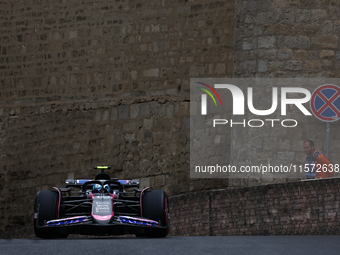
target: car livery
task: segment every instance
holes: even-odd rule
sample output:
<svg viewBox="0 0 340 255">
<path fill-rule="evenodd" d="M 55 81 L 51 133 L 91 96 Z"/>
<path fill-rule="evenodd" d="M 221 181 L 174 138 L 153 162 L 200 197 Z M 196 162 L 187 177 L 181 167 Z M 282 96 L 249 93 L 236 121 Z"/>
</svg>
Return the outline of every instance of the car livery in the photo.
<svg viewBox="0 0 340 255">
<path fill-rule="evenodd" d="M 169 231 L 170 221 L 169 204 L 167 194 L 161 190 L 154 190 L 149 187 L 143 189 L 139 189 L 139 180 L 119 180 L 116 178 L 112 178 L 103 170 L 111 168 L 108 166 L 98 166 L 94 169 L 100 169 L 102 172 L 97 174 L 94 179 L 66 179 L 66 188 L 59 188 L 55 187 L 51 190 L 44 190 L 37 193 L 34 206 L 34 216 L 33 222 L 35 235 L 39 238 L 65 238 L 70 234 L 95 235 L 114 235 L 135 234 L 136 236 L 157 237 L 164 237 L 168 235 Z"/>
</svg>

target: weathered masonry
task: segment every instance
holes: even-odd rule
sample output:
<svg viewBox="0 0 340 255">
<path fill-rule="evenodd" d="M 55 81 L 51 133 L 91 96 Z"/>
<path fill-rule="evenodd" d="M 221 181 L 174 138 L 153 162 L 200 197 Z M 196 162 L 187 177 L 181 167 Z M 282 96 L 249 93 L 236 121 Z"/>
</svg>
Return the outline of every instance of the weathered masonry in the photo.
<svg viewBox="0 0 340 255">
<path fill-rule="evenodd" d="M 149 1 L 141 0 L 89 1 L 61 0 L 56 2 L 42 1 L 5 0 L 0 3 L 0 223 L 1 237 L 12 230 L 29 226 L 35 194 L 39 190 L 62 185 L 67 177 L 90 177 L 94 175 L 92 166 L 102 164 L 113 166 L 112 176 L 141 179 L 142 185 L 165 189 L 172 196 L 190 193 L 189 197 L 203 190 L 212 189 L 224 189 L 229 185 L 235 187 L 263 184 L 251 180 L 189 179 L 189 81 L 191 77 L 274 77 L 317 77 L 338 78 L 340 63 L 339 39 L 340 23 L 340 2 L 336 0 L 229 0 L 217 1 L 207 0 Z M 260 144 L 262 150 L 275 150 L 274 144 L 281 144 L 284 160 L 303 159 L 304 155 L 300 145 L 306 136 L 312 135 L 320 150 L 325 148 L 324 125 L 316 121 L 306 130 L 298 130 L 293 137 L 269 135 Z M 332 132 L 331 157 L 338 157 L 340 133 Z M 226 154 L 228 161 L 233 153 L 232 148 Z M 340 124 L 334 123 L 331 129 L 336 130 Z M 186 230 L 176 232 L 180 234 L 187 234 Z"/>
</svg>

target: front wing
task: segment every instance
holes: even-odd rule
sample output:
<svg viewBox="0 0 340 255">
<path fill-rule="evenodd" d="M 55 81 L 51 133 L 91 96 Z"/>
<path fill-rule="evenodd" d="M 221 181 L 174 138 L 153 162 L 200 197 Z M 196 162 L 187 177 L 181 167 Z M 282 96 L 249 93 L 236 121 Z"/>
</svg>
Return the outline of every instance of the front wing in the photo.
<svg viewBox="0 0 340 255">
<path fill-rule="evenodd" d="M 36 228 L 53 229 L 59 228 L 61 234 L 70 234 L 93 235 L 113 235 L 136 234 L 144 234 L 144 229 L 166 229 L 166 226 L 161 226 L 159 222 L 144 218 L 140 217 L 120 216 L 114 216 L 111 222 L 104 224 L 99 224 L 93 221 L 91 216 L 78 216 L 74 217 L 52 220 L 45 222 L 44 226 L 38 227 Z"/>
</svg>

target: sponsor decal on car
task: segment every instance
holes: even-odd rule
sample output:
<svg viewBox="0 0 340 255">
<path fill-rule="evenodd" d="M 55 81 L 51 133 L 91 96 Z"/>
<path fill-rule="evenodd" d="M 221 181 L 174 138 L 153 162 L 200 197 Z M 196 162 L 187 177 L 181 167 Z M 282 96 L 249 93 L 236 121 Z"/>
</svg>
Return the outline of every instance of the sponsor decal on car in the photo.
<svg viewBox="0 0 340 255">
<path fill-rule="evenodd" d="M 133 217 L 125 216 L 119 216 L 119 220 L 123 223 L 128 223 L 141 225 L 152 226 L 159 226 L 159 223 L 156 221 L 145 219 Z"/>
</svg>

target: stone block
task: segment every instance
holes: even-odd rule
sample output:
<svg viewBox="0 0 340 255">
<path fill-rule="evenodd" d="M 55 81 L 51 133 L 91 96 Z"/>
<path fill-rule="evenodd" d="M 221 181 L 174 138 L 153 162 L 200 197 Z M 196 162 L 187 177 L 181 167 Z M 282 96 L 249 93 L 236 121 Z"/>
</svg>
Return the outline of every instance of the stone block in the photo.
<svg viewBox="0 0 340 255">
<path fill-rule="evenodd" d="M 118 114 L 118 112 L 117 107 L 113 107 L 111 110 L 110 119 L 113 120 L 117 120 Z"/>
<path fill-rule="evenodd" d="M 114 74 L 114 79 L 115 81 L 119 81 L 122 80 L 122 72 L 120 71 L 116 71 Z"/>
<path fill-rule="evenodd" d="M 310 46 L 310 39 L 308 37 L 304 36 L 298 36 L 298 47 L 301 49 L 308 49 Z"/>
<path fill-rule="evenodd" d="M 277 51 L 278 53 L 277 49 L 271 49 L 269 50 L 259 50 L 258 53 L 258 57 L 259 59 L 268 60 L 276 60 L 277 58 Z"/>
<path fill-rule="evenodd" d="M 306 34 L 313 35 L 317 34 L 320 29 L 320 24 L 317 23 L 309 24 L 310 23 L 306 24 L 302 27 L 302 31 Z"/>
<path fill-rule="evenodd" d="M 334 34 L 340 34 L 340 20 L 335 20 L 334 23 Z"/>
<path fill-rule="evenodd" d="M 160 24 L 155 24 L 157 25 L 151 24 L 151 32 L 160 32 Z"/>
<path fill-rule="evenodd" d="M 158 112 L 158 102 L 154 101 L 153 101 L 149 103 L 150 109 L 150 111 L 152 115 L 156 115 Z"/>
<path fill-rule="evenodd" d="M 159 42 L 154 42 L 153 45 L 153 50 L 154 52 L 158 52 L 159 50 Z"/>
<path fill-rule="evenodd" d="M 264 24 L 266 21 L 266 14 L 264 13 L 258 13 L 256 16 L 256 23 L 259 24 Z"/>
<path fill-rule="evenodd" d="M 298 50 L 294 52 L 294 59 L 307 59 L 308 57 L 308 52 L 305 50 Z"/>
<path fill-rule="evenodd" d="M 95 121 L 98 122 L 99 122 L 101 118 L 101 114 L 99 110 L 97 110 L 95 114 Z"/>
<path fill-rule="evenodd" d="M 291 49 L 296 48 L 297 48 L 298 44 L 298 40 L 297 36 L 285 36 L 284 39 L 284 46 L 286 46 L 286 47 Z"/>
<path fill-rule="evenodd" d="M 245 73 L 249 73 L 256 72 L 257 68 L 257 62 L 255 60 L 251 60 L 249 61 L 245 61 L 240 63 L 236 68 L 236 72 Z"/>
<path fill-rule="evenodd" d="M 328 14 L 326 10 L 320 9 L 313 9 L 315 10 L 311 10 L 311 22 L 313 23 L 317 23 L 321 20 L 328 17 Z M 309 0 L 305 0 L 303 1 L 307 1 Z M 314 1 L 316 0 L 312 0 Z"/>
<path fill-rule="evenodd" d="M 131 78 L 134 80 L 138 79 L 137 78 L 138 72 L 134 70 L 133 69 L 130 73 Z"/>
<path fill-rule="evenodd" d="M 147 178 L 141 178 L 140 181 L 140 186 L 143 187 L 150 187 L 151 186 L 150 183 L 150 177 L 145 177 Z"/>
<path fill-rule="evenodd" d="M 338 47 L 338 41 L 339 37 L 335 35 L 325 35 L 323 36 L 313 36 L 311 39 L 311 46 L 315 48 L 322 49 L 337 49 Z"/>
<path fill-rule="evenodd" d="M 333 22 L 331 20 L 328 20 L 324 21 L 321 25 L 320 30 L 320 34 L 327 35 L 333 34 Z"/>
<path fill-rule="evenodd" d="M 242 44 L 242 50 L 248 50 L 252 49 L 254 45 L 253 44 L 251 41 L 243 41 Z"/>
<path fill-rule="evenodd" d="M 274 29 L 275 34 L 282 35 L 286 35 L 290 33 L 289 28 L 289 26 L 288 25 L 279 23 L 280 24 L 275 24 Z"/>
<path fill-rule="evenodd" d="M 321 50 L 320 53 L 320 58 L 324 58 L 333 57 L 335 56 L 335 51 L 333 50 Z"/>
<path fill-rule="evenodd" d="M 321 65 L 322 63 L 322 69 L 327 70 L 331 70 L 333 67 L 333 61 L 327 60 L 322 60 Z"/>
<path fill-rule="evenodd" d="M 267 138 L 269 139 L 265 139 L 263 145 L 263 149 L 264 151 L 268 151 L 275 150 L 277 147 L 277 138 Z"/>
<path fill-rule="evenodd" d="M 143 52 L 147 51 L 148 47 L 146 44 L 141 44 L 140 47 L 140 51 Z"/>
<path fill-rule="evenodd" d="M 275 45 L 276 41 L 276 37 L 274 36 L 262 36 L 264 37 L 259 37 L 258 40 L 258 48 L 267 48 L 265 49 L 273 48 Z"/>
<path fill-rule="evenodd" d="M 262 35 L 262 33 L 263 33 L 261 28 L 259 27 L 255 27 L 253 30 L 253 35 L 256 36 Z"/>
<path fill-rule="evenodd" d="M 174 105 L 172 104 L 167 104 L 166 107 L 166 115 L 167 117 L 171 117 L 171 119 L 174 115 Z"/>
<path fill-rule="evenodd" d="M 160 96 L 164 95 L 164 91 L 151 91 L 149 92 L 146 93 L 149 94 L 152 96 Z"/>
<path fill-rule="evenodd" d="M 303 144 L 304 140 L 295 140 L 294 142 L 293 140 L 292 146 L 292 150 L 298 152 L 303 152 Z"/>
<path fill-rule="evenodd" d="M 255 51 L 241 51 L 243 52 L 239 52 L 235 53 L 235 58 L 239 60 L 237 61 L 253 60 L 257 59 L 256 58 Z M 210 64 L 210 65 L 212 70 L 213 65 L 214 64 Z M 267 50 L 262 50 L 265 51 Z"/>
<path fill-rule="evenodd" d="M 69 39 L 73 39 L 78 37 L 78 31 L 70 31 L 69 34 Z"/>
<path fill-rule="evenodd" d="M 158 77 L 159 75 L 159 68 L 152 68 L 154 69 L 144 70 L 143 72 L 143 76 L 146 77 Z"/>
<path fill-rule="evenodd" d="M 291 145 L 290 140 L 286 139 L 282 140 L 279 140 L 279 150 L 290 151 L 291 149 Z"/>
<path fill-rule="evenodd" d="M 164 116 L 166 115 L 166 108 L 168 104 L 162 104 L 160 107 L 159 111 L 159 115 Z"/>
<path fill-rule="evenodd" d="M 192 65 L 190 65 L 190 77 L 195 77 L 199 76 L 199 68 L 194 64 Z"/>
<path fill-rule="evenodd" d="M 283 49 L 285 50 L 279 50 L 278 53 L 278 59 L 281 60 L 291 59 L 293 58 L 293 54 L 292 50 L 288 49 Z"/>
<path fill-rule="evenodd" d="M 267 72 L 268 70 L 267 61 L 259 60 L 258 65 L 258 72 Z"/>
<path fill-rule="evenodd" d="M 144 103 L 140 104 L 140 114 L 144 115 L 148 115 L 150 114 L 150 110 L 149 103 Z"/>
<path fill-rule="evenodd" d="M 151 130 L 153 126 L 153 118 L 149 119 L 144 119 L 143 122 L 143 128 L 148 129 L 146 130 Z"/>
<path fill-rule="evenodd" d="M 105 110 L 103 114 L 103 121 L 107 121 L 109 116 L 109 111 L 107 110 Z"/>
<path fill-rule="evenodd" d="M 137 117 L 139 113 L 140 104 L 134 104 L 130 106 L 130 118 L 133 119 Z"/>
<path fill-rule="evenodd" d="M 136 136 L 135 133 L 126 133 L 124 136 L 125 140 L 129 142 L 133 142 L 134 141 Z"/>
<path fill-rule="evenodd" d="M 226 70 L 226 67 L 224 63 L 218 63 L 216 64 L 215 73 L 218 74 L 225 74 Z"/>
<path fill-rule="evenodd" d="M 128 123 L 123 123 L 122 128 L 123 131 L 128 131 L 135 130 L 137 126 L 137 123 L 135 122 L 126 122 Z"/>
<path fill-rule="evenodd" d="M 296 22 L 309 22 L 310 20 L 310 15 L 311 17 L 310 10 L 306 9 L 297 9 L 296 12 Z"/>
<path fill-rule="evenodd" d="M 297 71 L 302 70 L 303 66 L 303 62 L 299 60 L 290 60 L 286 62 L 286 66 L 285 64 L 287 70 L 293 71 Z"/>
<path fill-rule="evenodd" d="M 310 59 L 318 59 L 319 57 L 319 51 L 314 50 L 312 51 L 308 51 L 309 60 Z"/>
<path fill-rule="evenodd" d="M 183 117 L 182 120 L 182 129 L 184 129 L 185 130 L 190 128 L 190 118 L 186 117 Z"/>
<path fill-rule="evenodd" d="M 312 72 L 320 71 L 321 69 L 321 64 L 319 60 L 309 60 L 304 63 L 303 68 L 305 71 Z"/>
<path fill-rule="evenodd" d="M 165 91 L 165 94 L 169 95 L 173 95 L 177 94 L 177 89 L 169 89 Z"/>
<path fill-rule="evenodd" d="M 128 119 L 129 106 L 127 105 L 120 105 L 119 108 L 119 119 Z"/>
<path fill-rule="evenodd" d="M 295 20 L 295 9 L 291 8 L 286 8 L 288 9 L 283 10 L 281 16 L 274 12 L 275 18 L 279 21 L 284 24 L 294 24 Z"/>
</svg>

